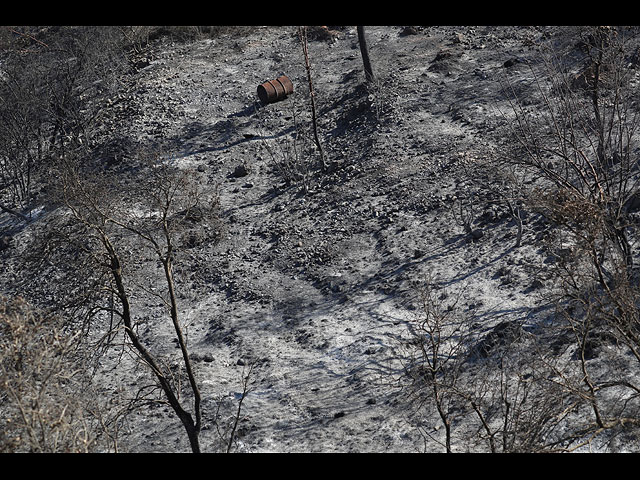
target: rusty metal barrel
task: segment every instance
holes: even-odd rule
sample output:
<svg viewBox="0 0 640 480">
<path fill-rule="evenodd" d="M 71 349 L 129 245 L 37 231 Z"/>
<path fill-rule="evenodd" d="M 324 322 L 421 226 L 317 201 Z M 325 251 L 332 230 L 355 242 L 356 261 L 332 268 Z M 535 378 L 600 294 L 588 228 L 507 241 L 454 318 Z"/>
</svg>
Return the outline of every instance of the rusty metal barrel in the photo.
<svg viewBox="0 0 640 480">
<path fill-rule="evenodd" d="M 285 98 L 289 95 L 293 93 L 293 85 L 290 79 L 285 74 L 273 80 L 270 80 L 262 84 L 257 87 L 257 93 L 260 100 L 263 104 L 267 104 L 276 102 Z"/>
</svg>

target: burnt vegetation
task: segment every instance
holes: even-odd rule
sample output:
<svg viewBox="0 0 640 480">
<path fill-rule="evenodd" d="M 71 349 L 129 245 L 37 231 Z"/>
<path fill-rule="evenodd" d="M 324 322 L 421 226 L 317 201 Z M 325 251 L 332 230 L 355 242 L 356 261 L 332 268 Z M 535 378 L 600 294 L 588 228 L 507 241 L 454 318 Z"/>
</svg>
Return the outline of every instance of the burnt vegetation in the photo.
<svg viewBox="0 0 640 480">
<path fill-rule="evenodd" d="M 348 369 L 347 382 L 363 389 L 369 372 L 376 372 L 375 393 L 367 393 L 367 407 L 398 409 L 413 435 L 413 447 L 426 451 L 549 452 L 638 450 L 640 445 L 640 291 L 638 239 L 640 200 L 637 87 L 640 38 L 634 27 L 560 27 L 522 42 L 531 54 L 502 61 L 489 81 L 487 69 L 464 70 L 472 50 L 469 38 L 458 32 L 408 82 L 424 81 L 431 90 L 412 90 L 405 98 L 388 87 L 402 85 L 398 75 L 418 69 L 421 44 L 409 43 L 428 35 L 429 27 L 398 27 L 393 36 L 411 47 L 383 58 L 381 50 L 388 37 L 373 36 L 369 27 L 291 27 L 286 30 L 288 56 L 276 51 L 265 61 L 288 66 L 297 81 L 294 94 L 274 106 L 243 98 L 246 105 L 209 124 L 203 115 L 224 110 L 214 99 L 230 95 L 227 84 L 212 93 L 199 89 L 195 72 L 175 92 L 198 92 L 196 114 L 137 80 L 154 66 L 180 61 L 191 46 L 203 44 L 195 71 L 218 68 L 219 58 L 201 51 L 221 45 L 237 56 L 259 44 L 258 27 L 193 26 L 13 27 L 0 27 L 0 422 L 0 450 L 10 452 L 153 451 L 149 422 L 161 425 L 176 451 L 248 451 L 270 417 L 255 410 L 278 382 L 295 375 L 275 372 L 277 342 L 261 344 L 271 335 L 328 359 L 344 358 L 352 326 L 332 325 L 331 311 L 364 312 L 388 329 Z M 306 406 L 297 429 L 326 428 L 351 416 L 348 404 L 326 413 L 326 405 Z M 464 281 L 482 273 L 507 300 L 487 308 L 469 293 Z M 464 75 L 472 76 L 484 89 L 450 92 Z M 440 139 L 419 132 L 429 121 L 450 128 Z M 331 72 L 326 55 L 347 58 L 350 71 Z M 282 273 L 292 282 L 303 278 L 308 289 L 296 295 L 283 287 Z M 379 299 L 393 301 L 400 320 L 371 306 Z M 488 31 L 479 35 L 491 49 L 498 36 Z M 234 379 L 211 378 L 213 365 Z M 450 278 L 442 265 L 456 255 Z M 236 198 L 259 189 L 263 190 L 244 203 Z M 280 405 L 290 406 L 290 397 L 278 392 Z M 473 151 L 464 133 L 474 127 Z M 167 67 L 166 83 L 181 66 Z M 310 389 L 319 399 L 323 385 Z"/>
</svg>

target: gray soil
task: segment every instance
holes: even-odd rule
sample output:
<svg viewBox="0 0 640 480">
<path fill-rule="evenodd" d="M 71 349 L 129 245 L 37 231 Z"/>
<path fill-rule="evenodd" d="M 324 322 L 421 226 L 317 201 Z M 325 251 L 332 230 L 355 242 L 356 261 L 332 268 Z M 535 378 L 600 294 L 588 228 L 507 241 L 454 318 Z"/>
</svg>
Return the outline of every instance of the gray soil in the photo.
<svg viewBox="0 0 640 480">
<path fill-rule="evenodd" d="M 504 128 L 510 105 L 502 90 L 505 79 L 522 86 L 521 96 L 533 95 L 523 80 L 532 77 L 527 61 L 537 62 L 541 46 L 564 42 L 565 30 L 555 27 L 416 27 L 374 26 L 366 30 L 377 86 L 366 87 L 355 27 L 335 27 L 331 38 L 310 38 L 309 51 L 318 110 L 318 129 L 329 168 L 328 173 L 313 172 L 306 194 L 298 185 L 286 185 L 276 166 L 298 135 L 301 156 L 316 164 L 318 157 L 309 133 L 310 109 L 306 71 L 295 27 L 253 27 L 242 35 L 228 35 L 187 43 L 160 43 L 141 60 L 125 81 L 122 95 L 113 101 L 113 128 L 134 145 L 159 145 L 175 165 L 196 171 L 204 188 L 219 188 L 223 226 L 220 242 L 202 242 L 179 251 L 176 260 L 181 313 L 204 400 L 203 451 L 220 448 L 214 418 L 218 406 L 230 417 L 242 393 L 241 378 L 252 363 L 251 388 L 243 403 L 236 452 L 398 452 L 443 451 L 442 445 L 425 437 L 417 427 L 404 385 L 405 347 L 414 321 L 421 316 L 420 289 L 428 283 L 435 288 L 444 308 L 451 303 L 474 317 L 482 333 L 507 320 L 531 325 L 551 314 L 542 294 L 551 286 L 547 256 L 540 243 L 545 227 L 532 214 L 525 226 L 521 248 L 515 248 L 517 228 L 507 209 L 491 192 L 501 180 L 489 168 L 505 147 Z M 182 427 L 167 406 L 139 410 L 120 443 L 131 451 L 178 452 L 190 450 Z M 294 94 L 279 102 L 262 106 L 257 99 L 256 86 L 285 73 L 294 83 Z M 21 235 L 28 235 L 30 226 L 14 236 L 14 250 L 3 253 L 8 264 L 20 253 Z M 420 427 L 435 434 L 440 422 L 435 418 L 423 418 Z M 160 342 L 168 356 L 178 353 L 174 343 Z M 139 380 L 120 380 L 130 385 L 150 379 L 142 370 Z M 123 142 L 119 161 L 126 163 L 127 147 Z M 162 325 L 152 334 L 162 335 Z"/>
</svg>

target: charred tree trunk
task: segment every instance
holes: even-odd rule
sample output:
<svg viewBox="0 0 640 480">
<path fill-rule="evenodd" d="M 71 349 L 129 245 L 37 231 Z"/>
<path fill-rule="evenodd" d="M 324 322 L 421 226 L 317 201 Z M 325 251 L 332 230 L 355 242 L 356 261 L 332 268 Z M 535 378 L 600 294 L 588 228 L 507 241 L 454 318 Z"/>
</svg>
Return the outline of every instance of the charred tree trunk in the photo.
<svg viewBox="0 0 640 480">
<path fill-rule="evenodd" d="M 358 40 L 361 53 L 363 60 L 366 82 L 374 82 L 375 78 L 370 61 L 364 28 L 364 26 L 357 26 Z"/>
</svg>

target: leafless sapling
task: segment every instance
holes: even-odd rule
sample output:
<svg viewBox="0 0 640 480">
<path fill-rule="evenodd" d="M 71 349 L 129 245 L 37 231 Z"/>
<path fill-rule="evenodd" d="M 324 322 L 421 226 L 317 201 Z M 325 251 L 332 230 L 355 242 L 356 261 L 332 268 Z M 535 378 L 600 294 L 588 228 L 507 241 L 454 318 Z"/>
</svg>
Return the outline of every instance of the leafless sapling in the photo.
<svg viewBox="0 0 640 480">
<path fill-rule="evenodd" d="M 93 183 L 68 164 L 61 172 L 61 196 L 74 219 L 84 227 L 85 237 L 95 249 L 93 253 L 97 263 L 110 277 L 107 290 L 115 295 L 115 305 L 103 308 L 114 314 L 119 321 L 110 327 L 123 330 L 133 350 L 154 375 L 171 407 L 184 426 L 193 453 L 200 452 L 199 436 L 202 423 L 201 400 L 200 390 L 190 357 L 179 313 L 174 266 L 178 223 L 196 214 L 201 198 L 197 193 L 188 173 L 177 171 L 157 160 L 148 166 L 146 181 L 139 183 L 137 187 L 131 186 L 131 203 L 111 206 L 107 209 L 101 198 L 95 196 L 100 179 Z M 153 294 L 161 301 L 170 321 L 170 325 L 180 350 L 182 363 L 187 379 L 192 403 L 190 412 L 181 396 L 178 384 L 172 381 L 173 374 L 164 365 L 157 352 L 151 350 L 140 332 L 131 288 L 131 268 L 136 261 L 126 257 L 125 252 L 132 247 L 120 242 L 127 237 L 140 248 L 135 253 L 141 256 L 137 261 L 143 260 L 148 252 L 162 267 L 161 280 Z"/>
</svg>

